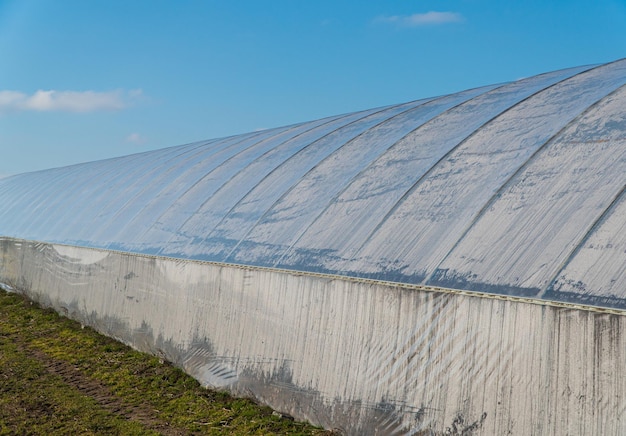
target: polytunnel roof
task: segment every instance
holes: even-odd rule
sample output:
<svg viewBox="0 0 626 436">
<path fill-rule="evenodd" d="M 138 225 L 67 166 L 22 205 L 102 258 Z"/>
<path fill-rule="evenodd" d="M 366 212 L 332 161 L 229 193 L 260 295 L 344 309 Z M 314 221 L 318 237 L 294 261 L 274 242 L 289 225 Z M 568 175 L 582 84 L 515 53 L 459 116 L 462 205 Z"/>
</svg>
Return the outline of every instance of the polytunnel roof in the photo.
<svg viewBox="0 0 626 436">
<path fill-rule="evenodd" d="M 13 176 L 0 181 L 0 236 L 173 257 L 316 272 L 626 309 L 626 59 L 606 64 L 573 68 L 434 98 L 325 118 L 320 120 L 111 159 Z"/>
</svg>

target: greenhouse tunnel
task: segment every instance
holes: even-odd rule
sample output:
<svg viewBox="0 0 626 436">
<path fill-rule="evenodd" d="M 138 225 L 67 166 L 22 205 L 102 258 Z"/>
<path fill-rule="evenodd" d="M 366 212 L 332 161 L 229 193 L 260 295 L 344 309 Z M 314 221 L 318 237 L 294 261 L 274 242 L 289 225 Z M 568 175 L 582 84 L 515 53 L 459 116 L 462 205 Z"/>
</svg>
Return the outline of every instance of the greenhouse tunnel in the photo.
<svg viewBox="0 0 626 436">
<path fill-rule="evenodd" d="M 141 350 L 164 356 L 209 386 L 249 396 L 300 418 L 351 434 L 437 433 L 464 426 L 476 434 L 521 433 L 524 425 L 541 432 L 607 433 L 625 431 L 626 359 L 625 321 L 626 291 L 626 60 L 567 69 L 506 83 L 292 125 L 98 161 L 0 178 L 0 283 Z M 583 362 L 577 369 L 564 362 L 573 359 Z M 571 395 L 564 398 L 561 383 L 567 383 Z M 572 391 L 587 398 L 576 403 Z"/>
</svg>

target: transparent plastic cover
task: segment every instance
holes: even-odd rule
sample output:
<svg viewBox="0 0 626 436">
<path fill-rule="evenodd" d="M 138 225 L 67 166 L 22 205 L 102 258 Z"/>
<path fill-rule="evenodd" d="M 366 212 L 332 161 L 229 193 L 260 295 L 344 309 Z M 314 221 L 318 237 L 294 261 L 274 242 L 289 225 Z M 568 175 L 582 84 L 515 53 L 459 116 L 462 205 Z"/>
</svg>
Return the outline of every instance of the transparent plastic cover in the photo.
<svg viewBox="0 0 626 436">
<path fill-rule="evenodd" d="M 626 59 L 599 66 L 575 68 L 438 97 L 242 135 L 0 179 L 0 236 L 161 256 L 315 272 L 626 309 L 626 86 Z"/>
</svg>

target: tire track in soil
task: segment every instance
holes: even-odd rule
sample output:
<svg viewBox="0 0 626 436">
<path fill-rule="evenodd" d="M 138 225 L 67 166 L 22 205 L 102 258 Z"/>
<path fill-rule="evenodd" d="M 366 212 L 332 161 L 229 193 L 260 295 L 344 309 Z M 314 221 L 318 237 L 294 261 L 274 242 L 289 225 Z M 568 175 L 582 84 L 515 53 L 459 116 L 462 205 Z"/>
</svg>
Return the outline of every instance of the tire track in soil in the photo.
<svg viewBox="0 0 626 436">
<path fill-rule="evenodd" d="M 175 427 L 156 416 L 155 411 L 148 407 L 142 406 L 127 405 L 104 384 L 83 374 L 80 369 L 64 361 L 52 357 L 39 350 L 30 348 L 21 343 L 16 343 L 21 352 L 40 362 L 49 373 L 59 376 L 66 383 L 85 395 L 93 399 L 106 410 L 125 419 L 138 422 L 148 429 L 158 432 L 165 436 L 178 436 L 187 435 L 192 433 L 186 429 Z"/>
</svg>

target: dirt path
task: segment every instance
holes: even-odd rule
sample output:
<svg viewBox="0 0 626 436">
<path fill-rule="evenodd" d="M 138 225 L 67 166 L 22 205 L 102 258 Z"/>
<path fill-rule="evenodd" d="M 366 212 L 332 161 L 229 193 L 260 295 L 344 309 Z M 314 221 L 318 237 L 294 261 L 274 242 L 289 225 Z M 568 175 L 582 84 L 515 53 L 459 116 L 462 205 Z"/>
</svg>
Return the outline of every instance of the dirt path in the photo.
<svg viewBox="0 0 626 436">
<path fill-rule="evenodd" d="M 79 369 L 66 362 L 51 357 L 38 350 L 24 349 L 27 355 L 37 360 L 45 367 L 47 371 L 62 378 L 65 383 L 73 387 L 84 395 L 92 398 L 105 409 L 112 413 L 130 420 L 139 422 L 148 429 L 157 431 L 163 435 L 172 436 L 190 434 L 187 430 L 174 427 L 157 417 L 155 411 L 146 406 L 128 406 L 106 386 L 99 382 L 82 374 Z"/>
<path fill-rule="evenodd" d="M 140 423 L 146 428 L 167 436 L 189 435 L 186 429 L 176 427 L 158 417 L 158 412 L 146 406 L 127 405 L 105 385 L 100 382 L 85 375 L 76 367 L 67 362 L 51 357 L 39 350 L 31 348 L 13 338 L 12 339 L 21 353 L 32 359 L 37 360 L 45 369 L 49 373 L 60 377 L 65 383 L 78 391 L 82 394 L 91 398 L 109 412 L 125 419 Z"/>
</svg>

